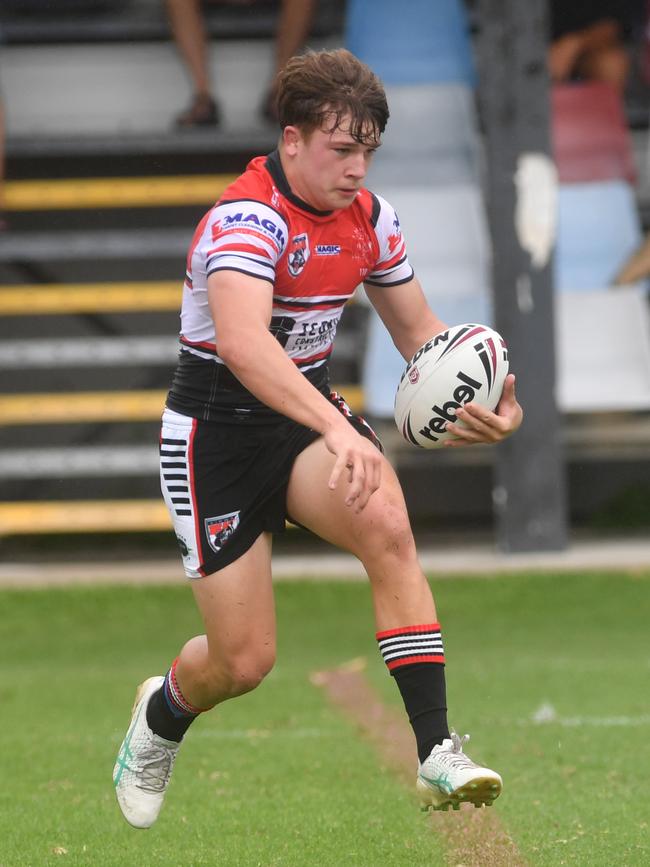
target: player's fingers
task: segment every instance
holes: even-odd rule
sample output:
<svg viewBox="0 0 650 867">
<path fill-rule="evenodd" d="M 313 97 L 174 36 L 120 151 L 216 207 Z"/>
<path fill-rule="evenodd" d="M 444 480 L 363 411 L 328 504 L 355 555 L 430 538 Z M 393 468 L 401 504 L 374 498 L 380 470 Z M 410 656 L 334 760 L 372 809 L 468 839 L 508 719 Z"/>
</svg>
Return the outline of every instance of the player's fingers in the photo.
<svg viewBox="0 0 650 867">
<path fill-rule="evenodd" d="M 455 438 L 446 440 L 443 443 L 443 447 L 447 448 L 451 448 L 466 447 L 475 444 L 475 441 L 466 440 L 456 437 Z"/>
<path fill-rule="evenodd" d="M 517 430 L 521 424 L 523 419 L 523 410 L 517 400 L 515 392 L 515 379 L 514 375 L 510 374 L 506 381 L 503 393 L 496 410 L 497 416 L 503 420 L 505 432 L 513 432 Z"/>
<path fill-rule="evenodd" d="M 355 510 L 356 513 L 360 513 L 365 508 L 368 503 L 373 492 L 368 486 L 364 486 L 354 504 Z"/>
<path fill-rule="evenodd" d="M 369 501 L 373 493 L 379 488 L 381 481 L 381 455 L 372 452 L 365 455 L 362 463 L 363 469 L 363 475 L 359 473 L 355 481 L 363 482 L 358 491 L 358 495 L 354 504 L 355 508 L 355 512 L 359 513 L 363 510 Z"/>
<path fill-rule="evenodd" d="M 477 441 L 497 442 L 503 435 L 503 421 L 496 415 L 483 407 L 476 405 L 469 404 L 457 410 L 457 416 L 467 431 L 479 434 L 480 440 L 474 440 L 472 436 L 467 438 Z"/>
<path fill-rule="evenodd" d="M 448 424 L 445 431 L 449 433 L 455 438 L 446 440 L 444 444 L 457 445 L 466 445 L 485 442 L 486 438 L 481 432 L 465 427 L 458 425 Z"/>
<path fill-rule="evenodd" d="M 515 391 L 515 378 L 514 374 L 508 374 L 504 382 L 504 384 L 500 403 L 512 403 L 516 402 Z"/>
<path fill-rule="evenodd" d="M 494 413 L 484 407 L 474 404 L 467 404 L 457 410 L 457 417 L 462 420 L 467 424 L 476 429 L 481 429 L 487 426 L 493 425 L 498 418 Z"/>
<path fill-rule="evenodd" d="M 455 423 L 448 423 L 445 428 L 446 432 L 456 437 L 472 442 L 476 441 L 477 436 L 482 436 L 483 433 L 478 424 L 475 424 L 472 419 L 467 421 L 459 415 L 459 421 Z"/>
<path fill-rule="evenodd" d="M 368 487 L 371 495 L 381 486 L 382 470 L 382 454 L 372 445 L 370 455 L 367 461 L 367 467 Z"/>
<path fill-rule="evenodd" d="M 381 461 L 373 457 L 366 462 L 366 478 L 364 488 L 360 495 L 356 505 L 356 511 L 359 512 L 363 510 L 376 490 L 379 488 L 381 480 Z"/>
<path fill-rule="evenodd" d="M 338 455 L 333 467 L 328 484 L 329 489 L 332 490 L 336 489 L 341 475 L 346 468 L 346 464 L 348 463 L 346 455 Z"/>
<path fill-rule="evenodd" d="M 372 462 L 370 474 L 369 485 L 372 494 L 379 489 L 381 482 L 382 468 L 381 459 L 379 458 Z"/>
<path fill-rule="evenodd" d="M 366 474 L 363 461 L 359 456 L 355 461 L 351 473 L 351 477 L 350 486 L 347 493 L 345 501 L 346 505 L 350 506 L 354 505 L 360 498 L 362 503 L 366 481 Z"/>
</svg>

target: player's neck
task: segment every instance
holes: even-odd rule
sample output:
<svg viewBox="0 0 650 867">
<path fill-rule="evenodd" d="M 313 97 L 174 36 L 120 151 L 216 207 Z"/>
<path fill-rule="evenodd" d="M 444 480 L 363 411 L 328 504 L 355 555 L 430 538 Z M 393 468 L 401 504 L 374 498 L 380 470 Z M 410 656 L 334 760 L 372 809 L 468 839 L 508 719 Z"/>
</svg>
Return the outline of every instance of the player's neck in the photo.
<svg viewBox="0 0 650 867">
<path fill-rule="evenodd" d="M 312 194 L 309 187 L 298 168 L 296 161 L 284 152 L 280 144 L 278 151 L 282 172 L 294 200 L 298 204 L 302 204 L 306 205 L 308 210 L 323 215 L 331 213 L 333 209 L 327 202 L 320 202 L 316 196 Z"/>
</svg>

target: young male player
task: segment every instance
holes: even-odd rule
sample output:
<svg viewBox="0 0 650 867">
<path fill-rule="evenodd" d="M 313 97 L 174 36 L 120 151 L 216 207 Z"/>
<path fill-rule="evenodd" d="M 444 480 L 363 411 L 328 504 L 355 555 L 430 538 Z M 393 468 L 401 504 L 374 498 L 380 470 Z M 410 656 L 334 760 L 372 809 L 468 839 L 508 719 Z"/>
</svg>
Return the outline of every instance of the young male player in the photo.
<svg viewBox="0 0 650 867">
<path fill-rule="evenodd" d="M 157 819 L 182 737 L 197 715 L 257 687 L 275 662 L 275 622 L 271 575 L 271 538 L 290 519 L 360 558 L 371 583 L 379 648 L 399 688 L 415 734 L 419 761 L 417 785 L 424 803 L 438 809 L 464 801 L 488 805 L 502 791 L 500 775 L 471 761 L 447 726 L 443 643 L 432 595 L 419 563 L 400 485 L 372 430 L 329 388 L 328 361 L 342 308 L 361 281 L 405 360 L 444 325 L 429 309 L 409 262 L 396 213 L 386 201 L 363 188 L 362 183 L 389 116 L 384 90 L 372 71 L 345 50 L 311 53 L 290 60 L 279 79 L 278 100 L 281 136 L 277 152 L 255 159 L 199 223 L 189 251 L 182 307 L 181 353 L 163 416 L 160 451 L 162 488 L 206 633 L 187 641 L 165 676 L 148 678 L 138 689 L 131 723 L 113 769 L 117 798 L 126 820 L 137 828 L 148 828 Z M 449 425 L 459 444 L 499 442 L 518 428 L 522 415 L 510 375 L 496 413 L 470 404 L 458 413 L 468 428 Z"/>
</svg>

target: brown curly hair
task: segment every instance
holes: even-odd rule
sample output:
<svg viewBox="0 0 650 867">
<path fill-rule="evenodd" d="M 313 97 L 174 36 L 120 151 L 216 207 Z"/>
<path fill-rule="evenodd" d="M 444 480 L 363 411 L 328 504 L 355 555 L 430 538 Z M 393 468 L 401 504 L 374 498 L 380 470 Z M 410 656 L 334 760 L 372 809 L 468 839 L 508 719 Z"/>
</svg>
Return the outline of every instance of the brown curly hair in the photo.
<svg viewBox="0 0 650 867">
<path fill-rule="evenodd" d="M 307 134 L 316 129 L 337 130 L 344 118 L 349 116 L 351 122 L 349 132 L 356 141 L 363 143 L 377 139 L 385 129 L 389 114 L 385 91 L 381 81 L 370 68 L 347 50 L 342 48 L 334 50 L 312 51 L 291 58 L 277 76 L 276 103 L 279 122 L 282 129 L 290 125 L 298 127 Z"/>
</svg>

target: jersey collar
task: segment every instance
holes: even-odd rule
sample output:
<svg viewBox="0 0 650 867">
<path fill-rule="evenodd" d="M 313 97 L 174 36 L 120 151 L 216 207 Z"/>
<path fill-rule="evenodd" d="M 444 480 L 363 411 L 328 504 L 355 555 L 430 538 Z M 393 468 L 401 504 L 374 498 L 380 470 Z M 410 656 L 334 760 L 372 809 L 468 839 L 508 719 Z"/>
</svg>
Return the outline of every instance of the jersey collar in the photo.
<svg viewBox="0 0 650 867">
<path fill-rule="evenodd" d="M 317 210 L 292 192 L 280 160 L 279 151 L 276 149 L 267 156 L 265 165 L 277 187 L 281 194 L 299 208 L 313 215 L 321 217 L 329 216 L 335 212 L 331 210 Z"/>
</svg>

